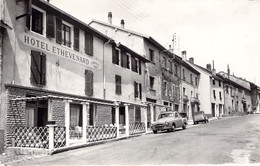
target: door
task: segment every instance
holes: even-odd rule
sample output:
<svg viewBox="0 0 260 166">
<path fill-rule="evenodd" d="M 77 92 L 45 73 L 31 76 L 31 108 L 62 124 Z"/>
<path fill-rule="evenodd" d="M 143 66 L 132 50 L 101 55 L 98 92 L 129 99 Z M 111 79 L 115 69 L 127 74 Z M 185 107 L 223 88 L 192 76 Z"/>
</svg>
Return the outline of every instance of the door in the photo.
<svg viewBox="0 0 260 166">
<path fill-rule="evenodd" d="M 216 104 L 212 103 L 212 117 L 215 117 L 215 105 Z"/>
</svg>

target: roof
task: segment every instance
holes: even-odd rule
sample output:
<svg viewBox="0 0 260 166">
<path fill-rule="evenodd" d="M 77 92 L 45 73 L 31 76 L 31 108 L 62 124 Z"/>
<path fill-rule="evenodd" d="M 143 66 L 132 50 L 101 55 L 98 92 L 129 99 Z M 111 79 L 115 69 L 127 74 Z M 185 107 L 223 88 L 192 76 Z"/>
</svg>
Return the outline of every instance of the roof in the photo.
<svg viewBox="0 0 260 166">
<path fill-rule="evenodd" d="M 221 76 L 217 74 L 219 73 L 213 74 L 211 70 L 210 72 L 209 70 L 198 65 L 193 63 L 193 65 L 194 65 L 199 68 L 211 75 L 211 77 L 217 80 L 219 80 L 223 81 L 225 80 L 221 77 L 219 77 Z"/>
<path fill-rule="evenodd" d="M 79 28 L 86 31 L 91 32 L 101 39 L 106 41 L 111 39 L 105 35 L 91 27 L 89 25 L 82 21 L 69 14 L 53 5 L 50 3 L 43 0 L 32 0 L 32 4 L 38 6 L 43 9 L 47 11 L 50 14 L 52 14 L 68 22 L 74 24 L 72 25 L 77 25 L 78 27 Z"/>
<path fill-rule="evenodd" d="M 198 71 L 189 64 L 183 60 L 181 63 L 186 67 L 194 72 L 199 75 L 200 75 L 200 72 Z"/>
<path fill-rule="evenodd" d="M 168 50 L 153 38 L 153 37 L 139 33 L 125 28 L 108 23 L 101 21 L 93 19 L 89 24 L 89 25 L 96 22 L 97 23 L 107 26 L 124 31 L 129 33 L 134 34 L 138 36 L 142 37 L 147 40 L 149 41 L 162 50 Z M 173 57 L 173 52 L 172 54 L 169 50 L 167 53 L 172 55 Z"/>
</svg>

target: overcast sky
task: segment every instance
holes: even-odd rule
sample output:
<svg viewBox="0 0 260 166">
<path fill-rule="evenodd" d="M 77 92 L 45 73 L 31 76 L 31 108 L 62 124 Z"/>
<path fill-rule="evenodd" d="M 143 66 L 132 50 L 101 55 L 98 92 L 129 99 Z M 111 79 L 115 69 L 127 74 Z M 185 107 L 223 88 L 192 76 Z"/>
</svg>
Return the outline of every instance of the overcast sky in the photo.
<svg viewBox="0 0 260 166">
<path fill-rule="evenodd" d="M 231 73 L 255 83 L 260 86 L 260 0 L 50 0 L 50 3 L 58 7 L 88 24 L 93 19 L 107 22 L 107 16 L 108 12 L 113 12 L 113 24 L 119 26 L 121 18 L 125 20 L 125 28 L 133 30 L 153 37 L 167 49 L 172 42 L 173 34 L 176 33 L 177 42 L 175 48 L 176 52 L 186 50 L 187 52 L 187 57 L 194 57 L 195 63 L 206 68 L 206 64 L 214 61 L 217 72 L 222 71 L 227 71 L 227 65 L 230 65 Z"/>
</svg>

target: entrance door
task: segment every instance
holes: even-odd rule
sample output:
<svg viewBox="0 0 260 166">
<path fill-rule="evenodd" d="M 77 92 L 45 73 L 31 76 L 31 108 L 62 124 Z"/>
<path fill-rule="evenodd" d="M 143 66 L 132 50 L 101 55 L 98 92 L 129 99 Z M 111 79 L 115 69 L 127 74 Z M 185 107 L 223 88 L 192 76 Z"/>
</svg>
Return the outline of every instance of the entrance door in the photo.
<svg viewBox="0 0 260 166">
<path fill-rule="evenodd" d="M 119 124 L 125 125 L 125 107 L 119 107 Z"/>
<path fill-rule="evenodd" d="M 215 117 L 215 105 L 216 104 L 212 103 L 212 117 Z"/>
<path fill-rule="evenodd" d="M 38 115 L 37 126 L 39 127 L 43 127 L 47 125 L 48 117 L 48 109 L 46 108 L 38 108 Z"/>
</svg>

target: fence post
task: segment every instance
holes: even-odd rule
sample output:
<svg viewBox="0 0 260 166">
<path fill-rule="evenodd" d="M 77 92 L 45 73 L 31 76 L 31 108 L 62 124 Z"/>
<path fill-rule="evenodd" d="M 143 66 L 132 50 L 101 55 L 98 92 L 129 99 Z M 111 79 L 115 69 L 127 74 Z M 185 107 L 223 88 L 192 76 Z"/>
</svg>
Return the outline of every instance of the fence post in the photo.
<svg viewBox="0 0 260 166">
<path fill-rule="evenodd" d="M 69 146 L 70 142 L 70 132 L 69 134 L 70 128 L 69 130 L 70 126 L 70 102 L 73 102 L 70 100 L 66 100 L 64 101 L 65 103 L 65 122 L 66 136 L 66 146 Z"/>
<path fill-rule="evenodd" d="M 86 143 L 87 141 L 87 130 L 86 132 L 87 128 L 86 130 L 87 126 L 87 111 L 89 108 L 89 103 L 83 102 L 82 104 L 83 108 L 82 112 L 83 118 L 83 119 L 82 123 L 83 121 L 82 126 L 83 124 L 82 128 L 83 132 L 82 130 L 83 143 Z"/>
<path fill-rule="evenodd" d="M 125 120 L 126 124 L 126 136 L 129 136 L 129 104 L 124 104 L 125 106 L 125 116 L 126 122 Z"/>
<path fill-rule="evenodd" d="M 117 134 L 117 138 L 119 138 L 119 103 L 117 102 L 115 102 L 115 113 L 116 119 L 115 117 L 116 120 L 117 133 L 116 131 Z"/>
<path fill-rule="evenodd" d="M 49 129 L 49 150 L 55 149 L 54 148 L 54 127 L 57 125 L 53 125 L 49 124 L 51 125 L 46 125 Z"/>
</svg>

